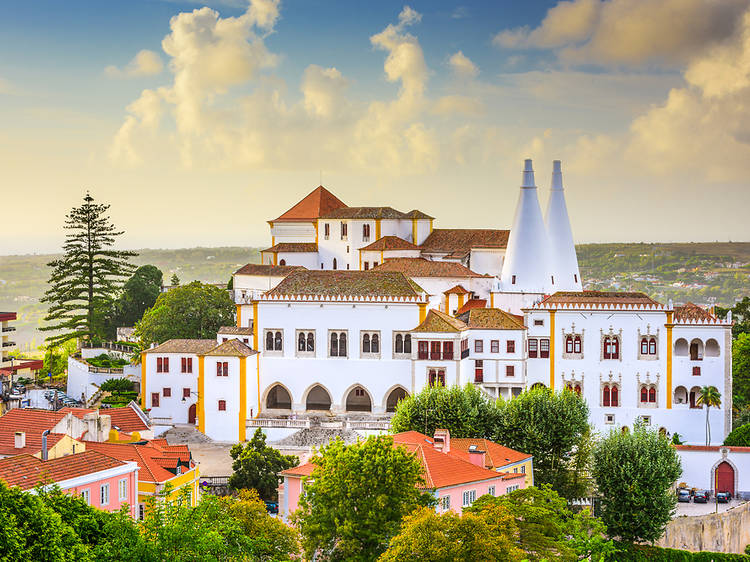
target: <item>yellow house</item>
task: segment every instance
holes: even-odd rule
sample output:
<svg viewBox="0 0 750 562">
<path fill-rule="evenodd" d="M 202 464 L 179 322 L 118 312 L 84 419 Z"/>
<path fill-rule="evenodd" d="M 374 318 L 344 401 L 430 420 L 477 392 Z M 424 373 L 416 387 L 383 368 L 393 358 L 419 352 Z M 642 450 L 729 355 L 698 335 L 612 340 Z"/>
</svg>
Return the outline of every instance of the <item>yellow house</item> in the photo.
<svg viewBox="0 0 750 562">
<path fill-rule="evenodd" d="M 29 454 L 41 459 L 46 446 L 47 458 L 52 459 L 75 453 L 84 452 L 86 448 L 86 442 L 72 437 L 68 427 L 69 418 L 65 413 L 42 410 L 28 409 L 12 409 L 0 417 L 0 458 L 22 454 Z M 80 432 L 72 433 L 80 438 Z"/>
</svg>

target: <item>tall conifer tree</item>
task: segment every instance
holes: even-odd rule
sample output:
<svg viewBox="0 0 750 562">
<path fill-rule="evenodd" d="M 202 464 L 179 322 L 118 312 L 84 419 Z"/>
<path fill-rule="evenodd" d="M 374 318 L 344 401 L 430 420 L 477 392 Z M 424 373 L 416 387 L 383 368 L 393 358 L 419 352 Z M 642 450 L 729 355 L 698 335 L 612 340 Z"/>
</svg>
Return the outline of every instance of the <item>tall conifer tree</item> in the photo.
<svg viewBox="0 0 750 562">
<path fill-rule="evenodd" d="M 65 235 L 64 256 L 47 264 L 52 270 L 49 287 L 41 301 L 50 304 L 45 320 L 49 323 L 41 330 L 61 332 L 47 338 L 49 345 L 54 346 L 75 338 L 90 338 L 103 335 L 102 317 L 122 283 L 122 279 L 132 274 L 135 268 L 127 261 L 138 254 L 134 252 L 113 250 L 115 239 L 122 234 L 111 222 L 107 212 L 110 206 L 96 203 L 87 191 L 83 205 L 72 209 L 66 217 L 64 228 L 71 232 Z"/>
</svg>

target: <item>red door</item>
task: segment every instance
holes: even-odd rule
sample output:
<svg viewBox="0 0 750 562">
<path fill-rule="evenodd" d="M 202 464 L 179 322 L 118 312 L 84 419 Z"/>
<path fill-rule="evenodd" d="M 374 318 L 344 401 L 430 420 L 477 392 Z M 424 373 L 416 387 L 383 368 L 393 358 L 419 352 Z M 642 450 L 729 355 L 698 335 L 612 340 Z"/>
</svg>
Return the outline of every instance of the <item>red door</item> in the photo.
<svg viewBox="0 0 750 562">
<path fill-rule="evenodd" d="M 730 464 L 725 461 L 720 463 L 716 469 L 718 482 L 717 487 L 717 491 L 724 492 L 730 492 L 733 498 L 735 493 L 734 486 L 734 469 Z"/>
<path fill-rule="evenodd" d="M 188 416 L 188 423 L 191 424 L 195 424 L 196 420 L 196 404 L 194 403 L 189 407 Z"/>
</svg>

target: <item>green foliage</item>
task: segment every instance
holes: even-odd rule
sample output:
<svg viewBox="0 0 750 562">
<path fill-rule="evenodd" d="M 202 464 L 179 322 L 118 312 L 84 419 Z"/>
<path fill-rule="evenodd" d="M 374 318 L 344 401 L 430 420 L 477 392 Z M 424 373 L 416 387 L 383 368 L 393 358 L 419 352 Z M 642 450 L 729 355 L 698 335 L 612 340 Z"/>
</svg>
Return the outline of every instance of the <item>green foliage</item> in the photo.
<svg viewBox="0 0 750 562">
<path fill-rule="evenodd" d="M 725 439 L 724 445 L 750 447 L 750 424 L 747 424 L 733 429 Z"/>
<path fill-rule="evenodd" d="M 170 282 L 171 286 L 175 287 L 180 285 L 180 280 L 176 273 L 173 273 L 171 277 Z"/>
<path fill-rule="evenodd" d="M 390 539 L 399 533 L 403 517 L 421 506 L 430 505 L 433 501 L 431 495 L 421 492 L 418 486 L 424 486 L 421 463 L 403 447 L 394 447 L 392 438 L 387 436 L 372 437 L 347 447 L 339 439 L 326 446 L 312 459 L 316 466 L 310 478 L 305 483 L 305 493 L 300 497 L 299 509 L 294 515 L 294 520 L 302 535 L 302 545 L 308 560 L 315 555 L 317 560 L 372 560 L 385 551 Z"/>
<path fill-rule="evenodd" d="M 544 387 L 527 391 L 512 399 L 501 403 L 498 420 L 490 437 L 493 441 L 534 456 L 534 480 L 537 485 L 548 484 L 561 495 L 569 499 L 584 497 L 588 491 L 587 476 L 592 447 L 592 438 L 588 420 L 589 410 L 585 400 L 574 392 L 566 391 L 555 393 Z"/>
<path fill-rule="evenodd" d="M 705 406 L 706 416 L 706 445 L 710 445 L 711 441 L 711 437 L 709 417 L 709 411 L 711 407 L 719 407 L 721 404 L 721 395 L 715 386 L 703 386 L 700 391 L 700 394 L 696 401 L 696 405 L 701 406 Z"/>
<path fill-rule="evenodd" d="M 49 304 L 46 320 L 47 324 L 39 329 L 56 332 L 46 339 L 52 347 L 73 339 L 99 337 L 104 335 L 103 317 L 121 283 L 120 278 L 130 275 L 133 269 L 128 260 L 138 254 L 127 251 L 118 251 L 113 249 L 116 238 L 123 233 L 115 228 L 106 214 L 110 206 L 95 203 L 93 198 L 87 193 L 81 206 L 73 209 L 66 216 L 64 228 L 69 231 L 63 246 L 64 256 L 47 264 L 52 270 L 48 283 L 49 287 L 41 301 Z"/>
<path fill-rule="evenodd" d="M 730 309 L 732 312 L 732 319 L 734 324 L 732 330 L 734 338 L 738 338 L 740 334 L 750 334 L 750 296 L 743 296 L 745 297 L 738 301 L 732 307 L 728 308 L 716 307 L 716 312 L 719 317 L 725 318 Z"/>
<path fill-rule="evenodd" d="M 506 510 L 492 519 L 484 516 L 485 512 L 478 514 L 470 513 L 460 516 L 453 512 L 438 514 L 431 508 L 423 508 L 404 518 L 401 532 L 392 539 L 387 550 L 378 560 L 382 562 L 424 561 L 435 562 L 449 562 L 471 560 L 490 560 L 499 562 L 523 560 L 523 554 L 514 544 L 518 531 L 514 520 Z M 504 527 L 501 532 L 498 527 Z"/>
<path fill-rule="evenodd" d="M 391 422 L 391 428 L 394 433 L 413 430 L 432 435 L 437 428 L 448 429 L 453 437 L 489 437 L 493 434 L 498 418 L 498 404 L 473 384 L 468 384 L 463 387 L 456 386 L 450 387 L 427 387 L 418 394 L 404 398 L 398 405 L 396 412 Z"/>
<path fill-rule="evenodd" d="M 278 473 L 299 464 L 298 456 L 283 455 L 275 449 L 266 445 L 266 438 L 259 427 L 249 442 L 244 446 L 240 443 L 233 446 L 230 451 L 233 462 L 232 467 L 234 471 L 229 480 L 229 487 L 236 490 L 243 489 L 255 489 L 262 499 L 270 501 L 277 499 L 277 490 L 279 483 Z"/>
<path fill-rule="evenodd" d="M 624 560 L 631 562 L 750 562 L 750 557 L 742 554 L 734 554 L 715 552 L 693 552 L 646 545 L 640 545 L 624 543 L 616 543 L 618 552 L 606 558 L 607 562 L 620 562 Z"/>
<path fill-rule="evenodd" d="M 163 275 L 161 271 L 153 265 L 145 265 L 138 268 L 129 279 L 125 282 L 119 295 L 112 305 L 106 319 L 106 338 L 115 339 L 117 327 L 131 327 L 141 319 L 146 310 L 152 307 L 161 292 Z"/>
<path fill-rule="evenodd" d="M 177 287 L 159 295 L 153 307 L 146 312 L 141 320 L 137 323 L 135 332 L 142 344 L 159 343 L 175 338 L 213 339 L 221 326 L 234 325 L 235 306 L 228 292 L 214 286 L 195 282 Z"/>
<path fill-rule="evenodd" d="M 121 368 L 129 363 L 129 361 L 115 356 L 103 353 L 95 357 L 86 359 L 86 362 L 96 367 L 103 368 Z"/>
<path fill-rule="evenodd" d="M 481 497 L 469 508 L 464 509 L 464 513 L 482 514 L 491 521 L 497 519 L 506 511 L 511 515 L 518 533 L 511 534 L 517 547 L 525 553 L 528 560 L 577 560 L 582 559 L 599 561 L 614 551 L 614 544 L 605 537 L 605 529 L 601 521 L 591 516 L 587 510 L 577 513 L 571 511 L 566 500 L 548 486 L 524 488 L 503 496 L 494 497 L 487 495 Z"/>
<path fill-rule="evenodd" d="M 613 431 L 604 439 L 598 443 L 594 451 L 593 475 L 602 498 L 602 519 L 606 525 L 610 536 L 618 537 L 626 541 L 654 541 L 660 537 L 675 511 L 676 499 L 672 486 L 682 472 L 679 458 L 675 450 L 669 443 L 666 437 L 637 423 L 632 432 Z"/>
<path fill-rule="evenodd" d="M 735 413 L 733 421 L 733 427 L 739 427 L 743 425 L 750 424 L 750 407 L 746 407 L 740 410 Z"/>
<path fill-rule="evenodd" d="M 67 362 L 69 354 L 75 352 L 76 348 L 76 343 L 72 340 L 57 346 L 49 346 L 46 348 L 43 362 L 42 373 L 45 378 L 50 372 L 53 378 L 58 377 L 66 372 L 67 368 Z"/>
<path fill-rule="evenodd" d="M 734 406 L 740 410 L 744 409 L 748 410 L 748 419 L 750 422 L 750 332 L 745 332 L 739 334 L 733 343 L 732 349 L 733 395 L 732 397 Z"/>
<path fill-rule="evenodd" d="M 112 378 L 104 381 L 100 386 L 101 390 L 105 391 L 114 392 L 134 392 L 134 382 L 124 378 Z"/>
<path fill-rule="evenodd" d="M 227 289 L 229 290 L 233 290 L 233 276 L 230 276 L 229 280 L 227 284 Z"/>
<path fill-rule="evenodd" d="M 683 443 L 682 441 L 679 433 L 675 432 L 672 437 L 671 442 L 674 445 L 682 445 Z"/>
<path fill-rule="evenodd" d="M 107 396 L 102 399 L 102 404 L 107 404 L 113 407 L 122 407 L 127 405 L 132 401 L 136 401 L 138 397 L 138 393 L 134 392 L 118 392 L 111 395 L 112 396 Z"/>
</svg>

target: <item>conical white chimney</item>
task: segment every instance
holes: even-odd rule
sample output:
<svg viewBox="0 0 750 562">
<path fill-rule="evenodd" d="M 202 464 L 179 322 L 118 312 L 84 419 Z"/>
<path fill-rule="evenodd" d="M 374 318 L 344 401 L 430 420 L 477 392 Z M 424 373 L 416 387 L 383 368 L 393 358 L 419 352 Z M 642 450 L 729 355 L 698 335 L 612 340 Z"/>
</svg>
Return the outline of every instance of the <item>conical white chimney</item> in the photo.
<svg viewBox="0 0 750 562">
<path fill-rule="evenodd" d="M 513 223 L 510 233 L 501 278 L 501 288 L 503 292 L 516 293 L 548 293 L 552 284 L 549 261 L 548 238 L 539 203 L 531 159 L 525 160 L 520 192 Z"/>
<path fill-rule="evenodd" d="M 554 279 L 554 291 L 582 291 L 582 286 L 577 257 L 564 194 L 561 166 L 560 160 L 554 160 L 551 187 L 545 218 L 549 242 L 551 268 Z"/>
</svg>

